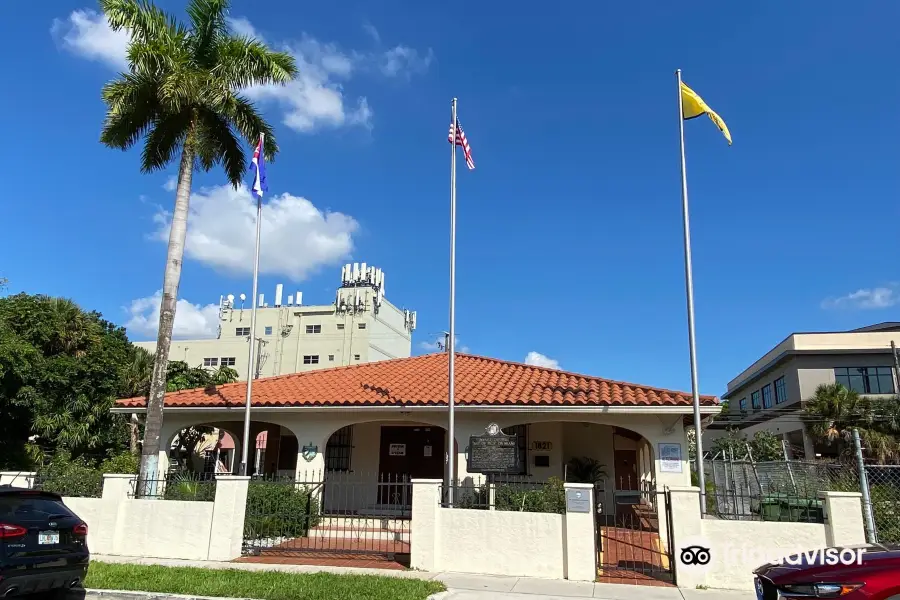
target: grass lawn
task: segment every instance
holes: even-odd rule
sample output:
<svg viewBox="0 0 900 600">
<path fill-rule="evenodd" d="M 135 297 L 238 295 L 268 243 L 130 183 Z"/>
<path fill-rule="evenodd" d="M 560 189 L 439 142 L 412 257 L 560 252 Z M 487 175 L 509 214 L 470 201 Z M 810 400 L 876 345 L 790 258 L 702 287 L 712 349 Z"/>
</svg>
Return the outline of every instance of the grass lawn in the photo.
<svg viewBox="0 0 900 600">
<path fill-rule="evenodd" d="M 249 598 L 260 600 L 425 600 L 429 595 L 445 590 L 443 584 L 431 581 L 366 575 L 341 575 L 326 573 L 295 574 L 279 572 L 260 572 L 177 567 L 170 567 L 92 562 L 85 583 L 86 588 L 128 590 L 192 595 Z"/>
</svg>

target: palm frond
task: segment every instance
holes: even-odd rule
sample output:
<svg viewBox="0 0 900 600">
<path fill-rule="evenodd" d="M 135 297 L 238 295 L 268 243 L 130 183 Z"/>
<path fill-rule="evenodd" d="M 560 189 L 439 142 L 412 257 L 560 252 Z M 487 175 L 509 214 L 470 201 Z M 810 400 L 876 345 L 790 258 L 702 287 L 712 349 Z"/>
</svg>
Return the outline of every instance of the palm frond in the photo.
<svg viewBox="0 0 900 600">
<path fill-rule="evenodd" d="M 208 171 L 218 163 L 222 163 L 229 181 L 235 188 L 239 186 L 245 174 L 246 168 L 246 159 L 241 143 L 233 133 L 227 120 L 222 116 L 210 110 L 199 111 L 199 119 L 197 151 L 197 156 L 203 169 Z"/>
<path fill-rule="evenodd" d="M 221 105 L 221 111 L 248 144 L 255 145 L 261 133 L 265 134 L 265 145 L 264 150 L 267 161 L 272 161 L 279 150 L 272 127 L 260 114 L 254 104 L 242 96 L 234 93 Z"/>
<path fill-rule="evenodd" d="M 165 13 L 150 2 L 139 0 L 100 0 L 100 7 L 106 16 L 110 26 L 115 31 L 125 29 L 129 31 L 133 40 L 144 41 L 151 41 L 159 37 L 167 28 L 177 28 L 177 23 L 168 17 Z"/>
<path fill-rule="evenodd" d="M 215 65 L 216 55 L 216 49 L 219 40 L 228 36 L 227 14 L 230 2 L 226 0 L 192 0 L 186 9 L 192 25 L 191 45 L 195 59 L 199 65 L 209 68 Z"/>
<path fill-rule="evenodd" d="M 146 139 L 142 154 L 141 168 L 143 172 L 152 172 L 163 168 L 170 163 L 177 151 L 185 141 L 191 126 L 191 111 L 182 111 L 181 113 L 171 114 L 155 121 Z"/>
<path fill-rule="evenodd" d="M 255 85 L 284 84 L 292 80 L 298 73 L 295 59 L 289 53 L 272 51 L 260 41 L 244 36 L 231 36 L 219 42 L 217 63 L 213 70 L 215 75 L 228 83 L 231 88 L 245 88 Z"/>
<path fill-rule="evenodd" d="M 152 79 L 132 74 L 123 74 L 121 78 L 108 83 L 103 87 L 102 96 L 108 107 L 107 114 L 101 134 L 101 142 L 111 147 L 124 150 L 129 148 L 146 133 L 160 112 L 155 83 Z"/>
</svg>

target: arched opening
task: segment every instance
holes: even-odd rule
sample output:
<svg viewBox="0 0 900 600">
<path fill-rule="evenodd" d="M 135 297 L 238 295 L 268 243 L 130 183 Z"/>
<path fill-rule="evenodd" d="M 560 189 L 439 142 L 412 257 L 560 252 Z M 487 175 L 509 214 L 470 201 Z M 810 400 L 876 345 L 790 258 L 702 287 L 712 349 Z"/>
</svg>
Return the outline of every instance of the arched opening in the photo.
<svg viewBox="0 0 900 600">
<path fill-rule="evenodd" d="M 169 438 L 166 445 L 167 470 L 187 472 L 212 476 L 217 473 L 239 474 L 243 451 L 243 421 L 226 421 L 210 419 L 179 427 Z M 275 423 L 253 420 L 250 425 L 251 442 L 248 451 L 247 474 L 254 476 L 294 476 L 298 452 L 296 436 L 288 429 Z"/>
</svg>

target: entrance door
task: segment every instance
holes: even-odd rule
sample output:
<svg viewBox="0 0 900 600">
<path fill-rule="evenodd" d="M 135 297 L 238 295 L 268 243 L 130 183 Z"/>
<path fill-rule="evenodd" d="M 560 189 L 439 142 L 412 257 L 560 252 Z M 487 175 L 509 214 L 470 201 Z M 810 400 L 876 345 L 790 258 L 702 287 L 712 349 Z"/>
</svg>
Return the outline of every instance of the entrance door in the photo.
<svg viewBox="0 0 900 600">
<path fill-rule="evenodd" d="M 639 477 L 637 467 L 637 452 L 634 450 L 616 450 L 614 458 L 615 476 L 615 484 L 614 489 L 617 491 L 635 491 L 639 490 Z"/>
<path fill-rule="evenodd" d="M 443 470 L 445 432 L 442 428 L 429 426 L 382 426 L 381 431 L 381 439 L 379 473 L 379 503 L 384 504 L 399 504 L 407 506 L 411 503 L 408 492 L 410 479 L 419 478 L 441 479 Z"/>
</svg>

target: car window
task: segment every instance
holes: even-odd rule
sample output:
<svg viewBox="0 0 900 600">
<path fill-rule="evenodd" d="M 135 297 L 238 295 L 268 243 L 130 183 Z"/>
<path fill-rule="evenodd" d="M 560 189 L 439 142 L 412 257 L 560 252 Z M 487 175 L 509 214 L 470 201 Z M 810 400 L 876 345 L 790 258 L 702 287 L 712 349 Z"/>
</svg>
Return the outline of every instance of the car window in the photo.
<svg viewBox="0 0 900 600">
<path fill-rule="evenodd" d="M 74 516 L 61 501 L 50 498 L 38 496 L 12 496 L 2 495 L 0 499 L 0 520 L 7 518 L 17 518 L 21 519 L 44 518 L 50 515 Z"/>
</svg>

